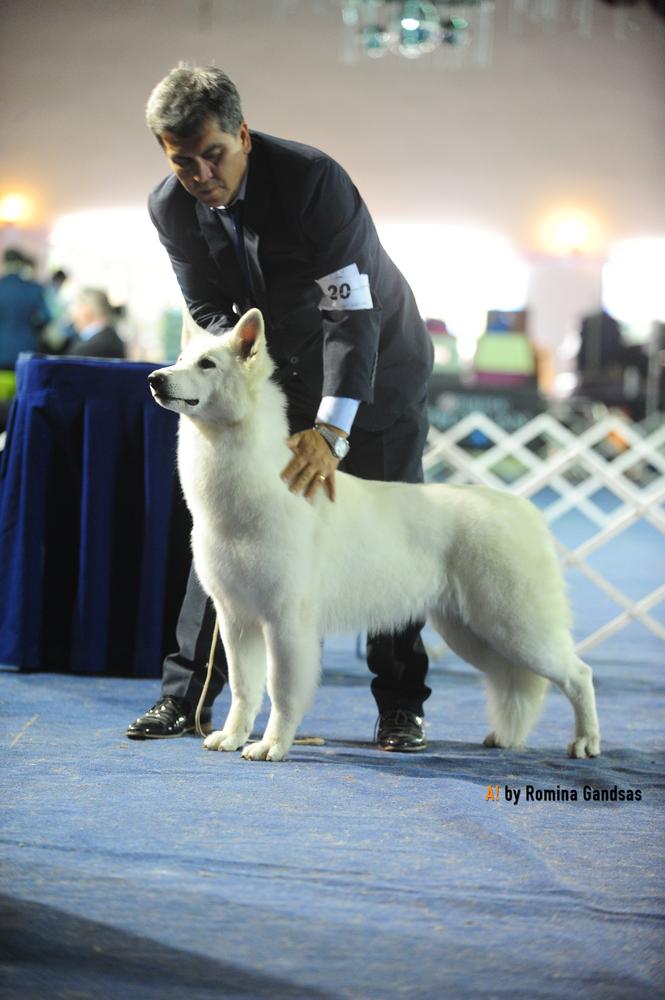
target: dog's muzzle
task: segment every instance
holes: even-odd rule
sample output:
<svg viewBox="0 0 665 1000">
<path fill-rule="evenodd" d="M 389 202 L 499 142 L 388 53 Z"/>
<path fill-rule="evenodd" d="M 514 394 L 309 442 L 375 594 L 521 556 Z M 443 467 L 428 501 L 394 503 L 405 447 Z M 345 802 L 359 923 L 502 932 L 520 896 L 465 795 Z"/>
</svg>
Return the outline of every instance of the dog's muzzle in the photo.
<svg viewBox="0 0 665 1000">
<path fill-rule="evenodd" d="M 148 376 L 149 385 L 156 399 L 163 402 L 168 401 L 181 401 L 191 406 L 198 405 L 199 399 L 189 399 L 173 395 L 168 392 L 168 376 L 159 372 L 155 372 Z"/>
</svg>

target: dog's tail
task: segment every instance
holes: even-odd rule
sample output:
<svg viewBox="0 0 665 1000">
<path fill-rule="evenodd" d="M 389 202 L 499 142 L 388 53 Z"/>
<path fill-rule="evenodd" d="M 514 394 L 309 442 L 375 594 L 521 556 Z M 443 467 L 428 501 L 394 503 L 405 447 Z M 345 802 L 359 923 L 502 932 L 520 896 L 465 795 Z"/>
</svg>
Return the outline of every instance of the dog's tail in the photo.
<svg viewBox="0 0 665 1000">
<path fill-rule="evenodd" d="M 549 682 L 544 678 L 527 669 L 511 666 L 510 668 L 496 667 L 486 673 L 488 701 L 488 715 L 496 745 L 505 747 L 522 745 L 540 714 Z"/>
</svg>

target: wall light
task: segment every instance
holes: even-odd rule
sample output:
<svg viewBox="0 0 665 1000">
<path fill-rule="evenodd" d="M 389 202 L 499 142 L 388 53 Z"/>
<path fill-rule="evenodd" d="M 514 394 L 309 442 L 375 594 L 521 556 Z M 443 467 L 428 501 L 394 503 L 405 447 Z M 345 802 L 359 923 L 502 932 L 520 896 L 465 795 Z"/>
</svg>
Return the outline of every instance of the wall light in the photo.
<svg viewBox="0 0 665 1000">
<path fill-rule="evenodd" d="M 587 221 L 579 217 L 570 217 L 559 221 L 556 226 L 553 233 L 554 239 L 560 248 L 566 252 L 582 252 L 589 243 L 590 231 L 590 227 Z"/>
<path fill-rule="evenodd" d="M 27 222 L 32 214 L 32 205 L 28 198 L 22 194 L 17 192 L 13 192 L 7 194 L 0 199 L 0 223 L 4 225 L 14 225 Z"/>
<path fill-rule="evenodd" d="M 597 249 L 599 227 L 597 222 L 591 214 L 583 210 L 573 209 L 562 209 L 548 216 L 543 224 L 541 240 L 546 251 L 555 255 L 582 254 L 589 253 Z"/>
</svg>

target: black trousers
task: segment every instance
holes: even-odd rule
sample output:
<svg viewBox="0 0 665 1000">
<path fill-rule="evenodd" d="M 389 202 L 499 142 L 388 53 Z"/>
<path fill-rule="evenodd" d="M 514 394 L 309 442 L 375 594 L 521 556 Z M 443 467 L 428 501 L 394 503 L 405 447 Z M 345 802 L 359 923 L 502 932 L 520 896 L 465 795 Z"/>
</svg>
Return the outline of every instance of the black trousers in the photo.
<svg viewBox="0 0 665 1000">
<path fill-rule="evenodd" d="M 428 429 L 425 396 L 408 408 L 393 425 L 379 432 L 370 432 L 354 426 L 350 436 L 351 450 L 339 468 L 362 479 L 417 483 L 423 481 L 422 456 Z M 432 691 L 424 684 L 429 663 L 420 635 L 423 623 L 413 623 L 401 632 L 369 635 L 367 643 L 367 664 L 373 675 L 371 689 L 380 712 L 392 708 L 403 708 L 423 716 L 423 704 Z M 163 668 L 162 693 L 186 698 L 193 706 L 197 704 L 203 688 L 215 620 L 214 606 L 203 590 L 192 566 L 176 632 L 178 650 L 166 657 Z M 217 642 L 213 672 L 206 700 L 208 709 L 227 681 L 226 661 L 222 643 Z M 292 433 L 312 427 L 316 413 L 295 402 L 289 409 L 289 423 Z M 390 546 L 390 538 L 386 537 L 385 544 Z"/>
</svg>

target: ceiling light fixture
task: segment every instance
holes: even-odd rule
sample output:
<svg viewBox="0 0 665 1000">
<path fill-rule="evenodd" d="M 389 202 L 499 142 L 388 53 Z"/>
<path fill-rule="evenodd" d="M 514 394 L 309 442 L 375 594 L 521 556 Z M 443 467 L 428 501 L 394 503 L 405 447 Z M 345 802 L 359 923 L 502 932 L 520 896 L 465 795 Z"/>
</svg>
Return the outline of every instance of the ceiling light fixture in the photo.
<svg viewBox="0 0 665 1000">
<path fill-rule="evenodd" d="M 398 0 L 342 0 L 342 17 L 347 30 L 347 51 L 359 50 L 371 58 L 377 58 L 391 52 L 412 60 L 433 52 L 440 47 L 467 47 L 474 33 L 487 37 L 487 19 L 493 17 L 495 0 Z M 472 25 L 474 17 L 477 23 Z"/>
<path fill-rule="evenodd" d="M 351 62 L 358 58 L 358 53 L 375 59 L 391 52 L 413 60 L 437 50 L 445 55 L 439 62 L 460 66 L 465 62 L 485 67 L 490 64 L 494 32 L 495 0 L 340 0 L 345 31 L 345 59 Z M 571 26 L 583 38 L 592 38 L 595 8 L 600 4 L 598 0 L 503 0 L 499 8 L 502 14 L 506 8 L 511 31 L 522 31 L 520 25 L 541 26 L 544 31 L 569 30 Z M 649 8 L 659 16 L 665 16 L 665 0 L 602 0 L 602 5 L 613 9 L 613 29 L 615 40 L 622 42 L 637 37 L 647 23 L 641 15 Z M 458 50 L 453 58 L 451 50 Z"/>
</svg>

